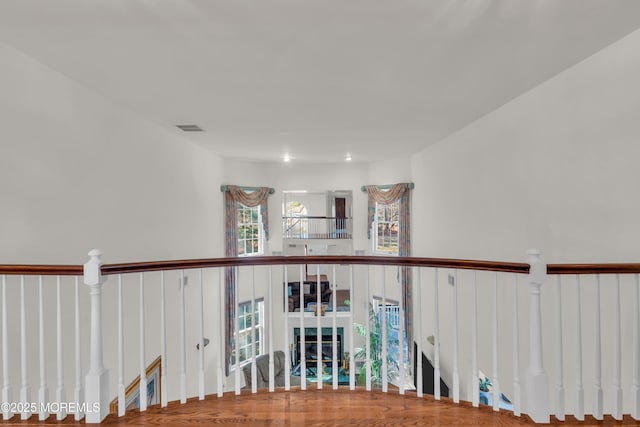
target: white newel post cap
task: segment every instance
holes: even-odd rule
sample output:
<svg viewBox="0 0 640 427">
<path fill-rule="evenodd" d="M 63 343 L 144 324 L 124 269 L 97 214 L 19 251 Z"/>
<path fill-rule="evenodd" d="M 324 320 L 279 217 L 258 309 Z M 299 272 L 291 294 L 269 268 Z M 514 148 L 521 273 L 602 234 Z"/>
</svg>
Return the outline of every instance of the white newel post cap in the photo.
<svg viewBox="0 0 640 427">
<path fill-rule="evenodd" d="M 105 282 L 105 281 L 101 273 L 101 268 L 102 262 L 101 258 L 103 254 L 102 250 L 97 249 L 93 249 L 87 254 L 91 257 L 88 262 L 84 264 L 84 280 L 85 284 L 90 285 L 99 285 Z"/>
<path fill-rule="evenodd" d="M 529 283 L 532 284 L 542 285 L 545 281 L 546 275 L 546 264 L 542 262 L 540 250 L 536 249 L 527 250 L 528 263 L 530 264 L 529 279 Z"/>
</svg>

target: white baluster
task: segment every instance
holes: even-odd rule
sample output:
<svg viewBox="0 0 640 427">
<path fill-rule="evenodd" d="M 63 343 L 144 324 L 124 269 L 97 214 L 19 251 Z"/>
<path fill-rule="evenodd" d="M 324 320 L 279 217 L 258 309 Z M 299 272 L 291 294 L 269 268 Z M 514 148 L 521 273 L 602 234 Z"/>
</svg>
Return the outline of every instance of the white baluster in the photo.
<svg viewBox="0 0 640 427">
<path fill-rule="evenodd" d="M 597 420 L 603 420 L 603 393 L 601 379 L 601 319 L 600 296 L 601 291 L 600 280 L 600 275 L 596 275 L 596 309 L 594 314 L 595 322 L 595 350 L 594 385 L 595 388 L 594 393 L 594 402 L 593 417 Z"/>
<path fill-rule="evenodd" d="M 323 389 L 323 365 L 322 346 L 323 338 L 322 340 L 321 313 L 322 304 L 321 301 L 321 292 L 320 269 L 319 264 L 316 267 L 316 338 L 316 350 L 317 348 L 316 357 L 317 355 L 316 364 L 317 389 Z"/>
<path fill-rule="evenodd" d="M 90 368 L 85 380 L 86 402 L 91 411 L 87 411 L 85 419 L 87 423 L 100 423 L 109 413 L 109 380 L 108 371 L 103 365 L 101 299 L 101 288 L 106 279 L 101 273 L 101 258 L 102 252 L 98 250 L 89 251 L 90 260 L 84 264 L 84 283 L 89 286 L 91 302 L 91 337 Z"/>
<path fill-rule="evenodd" d="M 268 339 L 269 347 L 268 351 L 269 357 L 269 384 L 268 388 L 269 392 L 274 392 L 275 388 L 275 369 L 274 360 L 273 337 L 273 309 L 275 302 L 273 298 L 272 281 L 273 270 L 271 265 L 269 265 L 268 270 L 269 277 L 268 278 L 268 299 L 269 303 L 264 305 L 267 312 L 268 324 Z M 285 335 L 287 330 L 285 327 Z M 288 349 L 287 345 L 284 349 Z M 284 352 L 288 354 L 288 350 Z"/>
<path fill-rule="evenodd" d="M 514 298 L 513 303 L 513 360 L 514 378 L 513 380 L 514 386 L 513 411 L 515 416 L 521 416 L 521 390 L 519 374 L 520 375 L 519 351 L 520 345 L 519 332 L 518 287 L 518 275 L 514 273 L 514 290 L 513 294 Z"/>
<path fill-rule="evenodd" d="M 305 308 L 304 301 L 304 286 L 303 267 L 301 264 L 299 267 L 299 278 L 300 320 L 300 361 L 301 383 L 301 390 L 306 390 L 306 343 L 304 319 L 304 312 Z"/>
<path fill-rule="evenodd" d="M 200 285 L 200 344 L 199 348 L 200 352 L 199 379 L 199 400 L 204 400 L 205 394 L 205 367 L 204 358 L 205 347 L 204 336 L 204 301 L 203 278 L 203 272 L 202 267 L 199 271 Z"/>
<path fill-rule="evenodd" d="M 63 354 L 62 323 L 61 291 L 61 280 L 60 276 L 57 276 L 56 281 L 56 295 L 57 317 L 56 321 L 57 331 L 57 376 L 56 399 L 57 402 L 66 402 L 66 396 L 64 384 L 63 365 Z M 66 417 L 66 413 L 61 407 L 57 413 L 57 420 L 61 420 Z"/>
<path fill-rule="evenodd" d="M 458 312 L 458 289 L 459 285 L 457 277 L 457 270 L 454 270 L 454 288 L 453 292 L 454 296 L 453 307 L 453 328 L 454 332 L 453 343 L 453 399 L 454 403 L 459 403 L 459 357 L 458 353 L 459 341 Z"/>
<path fill-rule="evenodd" d="M 422 324 L 423 320 L 422 315 L 423 310 L 419 308 L 418 311 L 418 321 L 416 327 L 417 345 L 417 349 L 415 357 L 416 359 L 416 375 L 417 397 L 422 398 L 423 396 L 423 380 L 422 357 L 423 352 L 422 347 Z M 421 294 L 422 284 L 422 269 L 416 266 L 417 274 L 417 289 L 416 291 L 418 303 L 413 305 L 415 307 L 422 307 L 422 298 Z"/>
<path fill-rule="evenodd" d="M 240 279 L 240 272 L 239 268 L 235 267 L 236 271 L 236 281 L 234 289 L 234 305 L 235 307 L 234 311 L 235 315 L 234 322 L 234 338 L 235 360 L 235 368 L 234 372 L 235 380 L 235 394 L 240 396 L 241 392 L 240 382 L 241 380 L 240 372 L 241 370 L 240 366 L 239 335 L 239 314 L 238 287 L 241 282 Z"/>
<path fill-rule="evenodd" d="M 365 379 L 366 377 L 365 383 L 366 391 L 371 391 L 372 387 L 371 380 L 371 345 L 370 334 L 371 330 L 370 321 L 371 323 L 370 306 L 371 302 L 370 295 L 370 271 L 371 267 L 367 265 L 367 273 L 366 308 L 367 312 L 365 326 Z"/>
<path fill-rule="evenodd" d="M 25 289 L 24 276 L 20 275 L 21 295 L 21 379 L 20 402 L 30 402 L 30 390 L 28 377 L 27 356 L 27 342 L 26 319 L 25 294 Z M 30 416 L 30 410 L 26 404 L 21 413 L 21 419 L 26 421 Z"/>
<path fill-rule="evenodd" d="M 635 294 L 634 303 L 635 307 L 634 311 L 633 328 L 633 341 L 632 372 L 633 374 L 631 398 L 631 416 L 636 420 L 640 420 L 640 314 L 640 277 L 637 273 L 635 276 Z"/>
<path fill-rule="evenodd" d="M 332 310 L 332 363 L 333 385 L 333 389 L 336 390 L 338 389 L 338 376 L 339 370 L 337 352 L 338 354 L 337 345 L 337 312 L 336 289 L 335 290 L 336 282 L 336 268 L 335 263 L 332 267 L 332 279 L 330 283 L 331 290 L 332 294 L 331 300 L 333 305 Z"/>
<path fill-rule="evenodd" d="M 381 368 L 382 392 L 386 393 L 388 390 L 388 376 L 387 353 L 388 345 L 387 322 L 386 282 L 386 266 L 382 266 L 382 300 L 381 329 L 382 334 L 381 341 L 382 348 L 381 355 Z"/>
<path fill-rule="evenodd" d="M 75 281 L 75 382 L 74 396 L 75 402 L 80 403 L 85 402 L 84 396 L 84 392 L 82 384 L 81 361 L 80 334 L 80 313 L 79 290 L 79 277 L 75 276 Z M 74 420 L 79 421 L 85 416 L 78 404 L 78 408 L 74 415 Z"/>
<path fill-rule="evenodd" d="M 479 383 L 478 360 L 478 330 L 477 326 L 478 322 L 477 297 L 477 271 L 474 270 L 473 291 L 472 330 L 471 328 L 472 336 L 472 377 L 471 381 L 472 387 L 472 403 L 473 407 L 479 407 Z"/>
<path fill-rule="evenodd" d="M 44 324 L 44 307 L 43 284 L 43 280 L 42 276 L 39 276 L 39 350 L 40 372 L 39 403 L 40 401 L 39 420 L 41 421 L 45 420 L 49 414 L 43 409 L 49 400 L 49 395 L 46 380 L 46 373 L 45 342 L 44 335 L 45 337 Z"/>
<path fill-rule="evenodd" d="M 12 392 L 9 374 L 9 353 L 8 336 L 7 317 L 6 276 L 2 275 L 2 330 L 3 372 L 2 402 L 12 402 Z M 3 406 L 3 419 L 8 420 L 13 416 L 13 412 L 11 412 L 9 406 Z"/>
<path fill-rule="evenodd" d="M 257 367 L 256 363 L 255 328 L 255 317 L 254 317 L 256 309 L 255 302 L 255 266 L 252 266 L 252 285 L 251 308 L 251 352 L 252 356 L 251 367 L 251 389 L 252 393 L 257 393 Z"/>
<path fill-rule="evenodd" d="M 124 416 L 126 412 L 126 399 L 124 379 L 124 366 L 125 362 L 124 343 L 124 330 L 123 307 L 122 277 L 121 273 L 118 277 L 118 356 L 119 354 L 118 363 L 118 416 Z"/>
<path fill-rule="evenodd" d="M 615 298 L 616 296 L 615 305 L 614 344 L 613 371 L 613 380 L 612 382 L 613 394 L 612 417 L 617 420 L 622 420 L 623 406 L 623 394 L 621 384 L 621 366 L 622 362 L 621 343 L 621 317 L 620 288 L 620 275 L 616 273 Z"/>
<path fill-rule="evenodd" d="M 140 273 L 139 280 L 139 344 L 140 352 L 139 367 L 140 371 L 139 394 L 139 408 L 141 412 L 146 411 L 148 402 L 145 354 L 145 335 L 144 302 L 144 273 Z"/>
<path fill-rule="evenodd" d="M 186 317 L 185 294 L 185 277 L 184 270 L 181 270 L 180 277 L 180 353 L 181 357 L 180 374 L 180 403 L 182 404 L 186 403 L 187 393 L 186 361 L 186 322 L 185 315 Z"/>
<path fill-rule="evenodd" d="M 168 404 L 167 379 L 166 367 L 167 353 L 166 330 L 166 293 L 165 276 L 164 271 L 160 271 L 161 279 L 161 305 L 160 310 L 161 314 L 160 325 L 161 355 L 161 374 L 160 378 L 161 390 L 166 390 L 161 393 L 161 407 L 165 408 Z"/>
<path fill-rule="evenodd" d="M 574 417 L 580 421 L 584 421 L 584 399 L 583 376 L 582 340 L 582 318 L 581 313 L 582 309 L 581 300 L 581 289 L 580 276 L 576 274 L 576 284 L 577 282 L 576 291 L 577 310 L 576 335 L 577 340 L 576 347 L 577 351 L 576 370 L 576 408 L 574 412 Z"/>
<path fill-rule="evenodd" d="M 498 325 L 498 306 L 497 289 L 498 275 L 496 271 L 494 275 L 493 298 L 494 299 L 493 320 L 493 376 L 492 381 L 493 403 L 493 411 L 499 411 L 499 406 L 501 399 L 501 390 L 499 380 L 499 345 L 498 340 L 499 336 Z"/>
<path fill-rule="evenodd" d="M 400 318 L 398 330 L 398 352 L 399 374 L 400 385 L 399 390 L 400 395 L 405 395 L 405 375 L 404 342 L 404 328 L 405 324 L 404 301 L 402 289 L 402 283 L 400 283 L 401 291 L 400 293 L 401 297 L 399 300 L 399 312 Z"/>
<path fill-rule="evenodd" d="M 284 264 L 283 270 L 284 284 L 285 284 L 283 293 L 284 297 L 283 302 L 285 314 L 283 336 L 284 340 L 285 358 L 285 391 L 290 391 L 291 359 L 292 347 L 289 341 L 289 298 L 294 299 L 293 291 L 291 297 L 289 294 L 288 266 Z M 269 324 L 272 324 L 271 320 Z M 271 338 L 269 342 L 272 342 Z"/>
<path fill-rule="evenodd" d="M 546 276 L 546 265 L 541 261 L 540 252 L 536 250 L 527 251 L 530 270 L 528 278 L 530 287 L 530 344 L 529 365 L 527 373 L 527 409 L 529 417 L 536 423 L 549 423 L 549 395 L 548 378 L 543 366 L 542 347 L 542 334 L 540 290 Z"/>
<path fill-rule="evenodd" d="M 226 311 L 225 306 L 224 290 L 225 282 L 225 268 L 219 268 L 218 295 L 219 306 L 217 310 L 219 314 L 218 322 L 218 335 L 219 339 L 217 365 L 217 397 L 223 397 L 224 392 L 223 388 L 224 388 L 223 380 L 224 376 L 223 365 L 222 361 L 224 360 L 226 351 L 225 332 L 224 328 L 225 322 L 224 315 Z"/>
<path fill-rule="evenodd" d="M 354 344 L 353 329 L 349 334 L 349 386 L 350 390 L 355 390 L 355 367 Z M 349 325 L 353 325 L 353 320 L 354 306 L 353 302 L 355 301 L 354 294 L 354 289 L 353 285 L 354 281 L 354 274 L 353 265 L 349 265 L 349 298 L 350 302 L 349 307 Z"/>
<path fill-rule="evenodd" d="M 563 358 L 562 311 L 562 302 L 561 277 L 557 275 L 556 300 L 556 345 L 557 349 L 556 356 L 556 374 L 557 378 L 556 387 L 556 401 L 555 416 L 560 421 L 565 421 L 565 396 L 563 378 Z"/>
<path fill-rule="evenodd" d="M 433 269 L 435 273 L 434 296 L 434 397 L 437 401 L 441 399 L 440 380 L 441 375 L 440 370 L 440 355 L 439 324 L 439 305 L 438 298 L 439 300 L 438 285 L 438 268 Z"/>
</svg>

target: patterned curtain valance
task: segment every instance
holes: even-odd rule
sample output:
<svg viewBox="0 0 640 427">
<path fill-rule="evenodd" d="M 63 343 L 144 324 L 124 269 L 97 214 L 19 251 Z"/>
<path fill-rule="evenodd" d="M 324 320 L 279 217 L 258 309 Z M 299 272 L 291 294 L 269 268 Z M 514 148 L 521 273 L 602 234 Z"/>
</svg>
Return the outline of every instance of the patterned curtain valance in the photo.
<svg viewBox="0 0 640 427">
<path fill-rule="evenodd" d="M 405 214 L 405 221 L 400 220 L 400 227 L 403 228 L 403 222 L 408 225 L 409 221 L 410 205 L 409 191 L 414 188 L 414 183 L 399 183 L 392 185 L 382 185 L 378 186 L 374 185 L 365 186 L 361 187 L 361 190 L 368 193 L 368 207 L 367 230 L 368 238 L 371 238 L 371 228 L 373 224 L 375 215 L 375 203 L 388 204 L 401 200 L 401 216 Z M 399 254 L 407 256 L 409 254 Z"/>
<path fill-rule="evenodd" d="M 260 206 L 260 210 L 265 238 L 267 241 L 269 238 L 268 205 L 267 200 L 268 196 L 276 191 L 272 188 L 266 187 L 243 187 L 232 185 L 222 185 L 220 191 L 226 192 L 225 196 L 227 211 L 227 224 L 232 226 L 227 228 L 228 231 L 234 231 L 236 225 L 231 223 L 235 223 L 236 207 L 231 205 L 235 203 L 240 203 L 245 206 L 252 207 Z M 237 256 L 237 253 L 227 253 L 226 256 Z"/>
</svg>

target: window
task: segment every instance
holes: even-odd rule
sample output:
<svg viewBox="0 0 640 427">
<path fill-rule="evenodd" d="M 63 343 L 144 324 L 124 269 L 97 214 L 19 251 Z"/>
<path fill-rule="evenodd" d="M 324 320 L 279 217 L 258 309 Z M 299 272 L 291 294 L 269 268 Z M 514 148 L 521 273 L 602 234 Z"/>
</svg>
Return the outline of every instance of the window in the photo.
<svg viewBox="0 0 640 427">
<path fill-rule="evenodd" d="M 399 200 L 390 204 L 386 204 L 376 203 L 376 207 L 374 219 L 374 230 L 376 230 L 374 237 L 374 252 L 378 253 L 394 255 L 398 255 L 399 243 Z"/>
<path fill-rule="evenodd" d="M 298 201 L 288 201 L 285 206 L 285 211 L 283 219 L 283 223 L 284 237 L 301 237 L 306 236 L 308 232 L 307 227 L 309 219 L 304 217 L 308 215 L 306 206 Z"/>
<path fill-rule="evenodd" d="M 252 314 L 252 305 L 251 301 L 239 304 L 238 318 L 239 326 L 238 342 L 237 343 L 239 362 L 241 365 L 246 361 L 250 360 L 253 356 L 252 348 L 253 338 L 252 330 L 255 328 L 255 343 L 256 357 L 263 353 L 263 326 L 264 300 L 255 300 L 255 310 Z M 231 358 L 231 364 L 236 366 L 236 354 L 234 345 Z"/>
<path fill-rule="evenodd" d="M 258 254 L 263 254 L 262 224 L 260 210 L 259 206 L 253 207 L 249 207 L 239 203 L 238 206 L 238 255 L 242 256 Z"/>
</svg>

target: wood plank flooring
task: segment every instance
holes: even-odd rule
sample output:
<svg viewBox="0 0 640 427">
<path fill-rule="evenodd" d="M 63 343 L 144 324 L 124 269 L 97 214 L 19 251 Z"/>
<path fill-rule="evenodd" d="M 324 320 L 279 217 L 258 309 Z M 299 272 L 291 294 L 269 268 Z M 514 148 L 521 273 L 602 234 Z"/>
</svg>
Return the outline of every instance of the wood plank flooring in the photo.
<svg viewBox="0 0 640 427">
<path fill-rule="evenodd" d="M 159 425 L 220 425 L 232 424 L 238 426 L 423 426 L 448 425 L 511 426 L 534 425 L 527 417 L 518 418 L 506 411 L 497 413 L 487 406 L 473 408 L 467 402 L 457 405 L 446 399 L 435 401 L 430 395 L 418 400 L 414 392 L 403 396 L 394 393 L 368 392 L 363 390 L 351 391 L 344 389 L 336 391 L 329 389 L 313 390 L 269 393 L 263 390 L 254 395 L 245 392 L 240 397 L 230 393 L 221 398 L 210 396 L 202 401 L 191 399 L 184 405 L 172 401 L 165 409 L 155 405 L 143 413 L 132 411 L 122 418 L 110 415 L 103 424 L 111 426 L 126 425 L 152 426 Z M 576 426 L 623 426 L 640 425 L 627 416 L 621 423 L 607 416 L 602 423 L 589 418 L 583 423 L 571 418 L 564 422 L 559 422 L 552 418 L 551 425 Z M 42 425 L 35 416 L 24 422 L 15 417 L 10 422 L 23 425 Z M 50 417 L 45 424 L 77 424 L 69 416 L 61 423 Z"/>
</svg>

